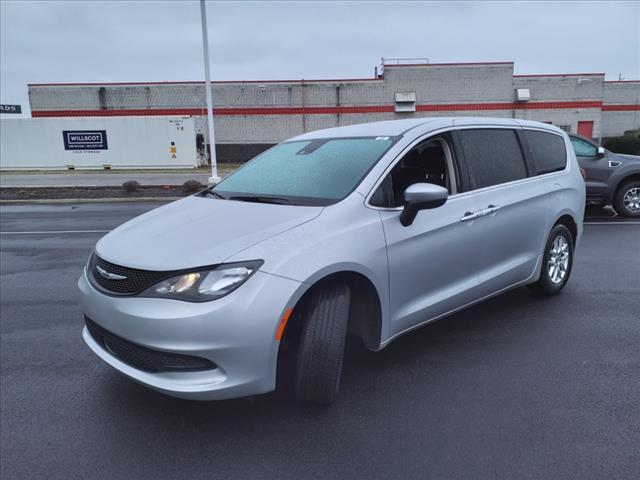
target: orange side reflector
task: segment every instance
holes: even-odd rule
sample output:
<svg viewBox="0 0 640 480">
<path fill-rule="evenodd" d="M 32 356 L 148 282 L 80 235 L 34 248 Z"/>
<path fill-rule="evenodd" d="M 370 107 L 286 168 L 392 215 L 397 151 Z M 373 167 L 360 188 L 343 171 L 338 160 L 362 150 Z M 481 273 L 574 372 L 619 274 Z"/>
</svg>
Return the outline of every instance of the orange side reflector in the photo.
<svg viewBox="0 0 640 480">
<path fill-rule="evenodd" d="M 284 313 L 281 319 L 275 337 L 276 341 L 280 341 L 282 337 L 288 321 L 293 311 L 293 308 L 287 308 Z"/>
</svg>

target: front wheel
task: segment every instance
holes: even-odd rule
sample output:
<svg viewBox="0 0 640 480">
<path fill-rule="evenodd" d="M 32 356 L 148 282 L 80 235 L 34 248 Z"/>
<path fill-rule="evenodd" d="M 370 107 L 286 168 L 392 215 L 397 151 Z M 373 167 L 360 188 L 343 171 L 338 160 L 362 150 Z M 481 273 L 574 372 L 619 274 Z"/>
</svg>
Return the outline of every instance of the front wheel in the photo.
<svg viewBox="0 0 640 480">
<path fill-rule="evenodd" d="M 539 280 L 531 287 L 537 292 L 546 295 L 554 295 L 560 292 L 566 284 L 568 280 L 572 269 L 574 248 L 573 238 L 568 228 L 564 225 L 560 224 L 555 226 L 550 233 L 546 246 Z"/>
<path fill-rule="evenodd" d="M 640 217 L 640 181 L 630 181 L 620 187 L 617 192 L 613 200 L 613 206 L 616 212 L 619 215 L 627 217 Z"/>
<path fill-rule="evenodd" d="M 302 307 L 302 330 L 299 347 L 295 383 L 296 396 L 301 400 L 315 403 L 328 404 L 332 403 L 337 395 L 341 376 L 347 331 L 350 296 L 350 289 L 345 285 L 341 284 L 331 285 L 327 284 L 315 290 Z"/>
</svg>

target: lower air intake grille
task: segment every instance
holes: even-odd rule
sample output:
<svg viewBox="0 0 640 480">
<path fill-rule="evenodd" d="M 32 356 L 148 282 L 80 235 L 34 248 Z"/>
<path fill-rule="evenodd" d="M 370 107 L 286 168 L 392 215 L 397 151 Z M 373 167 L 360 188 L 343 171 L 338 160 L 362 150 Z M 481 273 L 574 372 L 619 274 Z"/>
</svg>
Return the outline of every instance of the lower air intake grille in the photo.
<svg viewBox="0 0 640 480">
<path fill-rule="evenodd" d="M 215 369 L 216 365 L 208 359 L 185 355 L 163 352 L 140 346 L 124 339 L 104 329 L 85 316 L 86 326 L 93 339 L 104 349 L 112 355 L 128 365 L 139 370 L 152 373 L 167 372 L 191 372 Z"/>
</svg>

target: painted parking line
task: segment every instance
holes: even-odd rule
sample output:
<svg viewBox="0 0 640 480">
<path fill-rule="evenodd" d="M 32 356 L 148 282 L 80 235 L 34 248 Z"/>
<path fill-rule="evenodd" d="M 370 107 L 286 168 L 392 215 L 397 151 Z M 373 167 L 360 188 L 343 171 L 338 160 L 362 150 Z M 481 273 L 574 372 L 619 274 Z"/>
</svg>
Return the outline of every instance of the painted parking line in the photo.
<svg viewBox="0 0 640 480">
<path fill-rule="evenodd" d="M 107 233 L 111 230 L 53 230 L 51 231 L 26 231 L 4 232 L 0 232 L 0 235 L 19 235 L 42 234 L 46 235 L 69 234 L 84 234 L 103 233 Z"/>
</svg>

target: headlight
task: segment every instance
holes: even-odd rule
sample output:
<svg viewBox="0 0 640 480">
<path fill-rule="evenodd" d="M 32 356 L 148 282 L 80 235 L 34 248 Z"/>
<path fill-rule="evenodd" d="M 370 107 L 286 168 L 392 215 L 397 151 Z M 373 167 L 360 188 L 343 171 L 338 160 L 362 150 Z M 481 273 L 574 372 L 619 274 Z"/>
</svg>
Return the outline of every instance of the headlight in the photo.
<svg viewBox="0 0 640 480">
<path fill-rule="evenodd" d="M 249 279 L 264 262 L 258 261 L 243 262 L 224 264 L 209 270 L 203 270 L 186 273 L 161 281 L 140 294 L 145 297 L 157 297 L 181 300 L 192 302 L 203 302 L 218 299 L 232 292 Z"/>
</svg>

